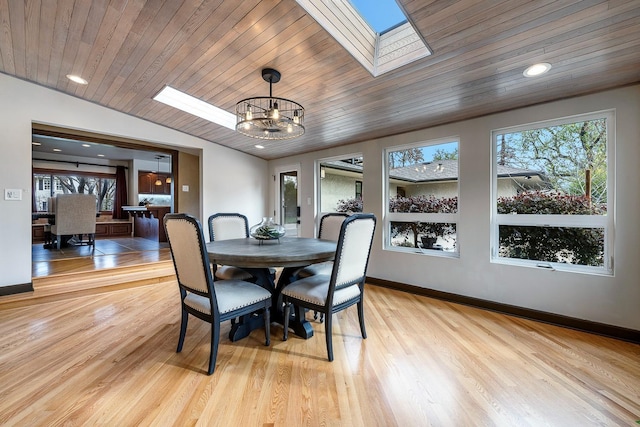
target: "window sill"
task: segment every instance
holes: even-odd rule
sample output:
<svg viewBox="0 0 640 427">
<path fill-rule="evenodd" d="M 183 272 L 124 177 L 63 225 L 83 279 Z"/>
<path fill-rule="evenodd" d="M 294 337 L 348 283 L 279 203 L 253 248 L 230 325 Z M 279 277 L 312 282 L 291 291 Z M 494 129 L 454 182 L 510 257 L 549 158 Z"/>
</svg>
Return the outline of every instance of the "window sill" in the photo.
<svg viewBox="0 0 640 427">
<path fill-rule="evenodd" d="M 551 272 L 574 273 L 610 277 L 614 277 L 614 272 L 604 267 L 578 266 L 579 265 L 557 263 L 545 262 L 530 260 L 525 260 L 509 258 L 500 258 L 492 257 L 491 262 L 493 264 L 509 265 L 510 266 L 532 268 L 540 270 L 545 270 Z"/>
</svg>

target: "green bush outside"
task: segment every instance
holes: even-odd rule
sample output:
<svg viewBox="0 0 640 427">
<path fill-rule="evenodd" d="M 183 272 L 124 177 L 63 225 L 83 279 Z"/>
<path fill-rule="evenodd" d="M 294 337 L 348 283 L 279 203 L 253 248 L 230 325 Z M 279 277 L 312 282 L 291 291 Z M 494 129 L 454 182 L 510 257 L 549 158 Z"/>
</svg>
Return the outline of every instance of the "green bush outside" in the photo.
<svg viewBox="0 0 640 427">
<path fill-rule="evenodd" d="M 597 228 L 552 227 L 532 226 L 516 226 L 504 225 L 499 227 L 500 256 L 503 257 L 594 266 L 602 266 L 604 261 L 604 230 Z M 578 196 L 542 191 L 530 191 L 507 197 L 499 197 L 497 203 L 498 214 L 606 215 L 606 204 L 593 203 L 585 196 Z M 458 197 L 442 198 L 421 195 L 410 197 L 395 197 L 389 200 L 389 212 L 426 213 L 457 213 Z M 438 237 L 446 237 L 456 232 L 455 224 L 416 222 L 396 222 L 391 225 L 391 238 L 404 236 L 406 242 L 411 235 L 413 239 L 413 247 L 418 247 L 419 236 Z M 342 212 L 362 212 L 362 200 L 353 198 L 339 201 L 337 211 Z"/>
<path fill-rule="evenodd" d="M 599 228 L 552 227 L 532 226 L 521 226 L 501 225 L 499 229 L 499 256 L 504 257 L 593 266 L 602 266 L 604 262 L 604 230 Z M 522 193 L 516 196 L 498 198 L 497 209 L 498 214 L 551 214 L 574 215 L 606 215 L 606 204 L 591 203 L 587 196 L 577 196 L 537 191 Z"/>
</svg>

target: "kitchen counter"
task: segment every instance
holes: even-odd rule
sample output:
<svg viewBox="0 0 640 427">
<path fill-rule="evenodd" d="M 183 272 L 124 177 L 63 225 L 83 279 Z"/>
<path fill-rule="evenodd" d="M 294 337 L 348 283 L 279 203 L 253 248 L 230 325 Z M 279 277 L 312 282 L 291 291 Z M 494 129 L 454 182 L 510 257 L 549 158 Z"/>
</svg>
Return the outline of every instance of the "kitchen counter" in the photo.
<svg viewBox="0 0 640 427">
<path fill-rule="evenodd" d="M 123 205 L 122 210 L 127 212 L 146 211 L 148 207 L 144 206 L 124 206 Z"/>
<path fill-rule="evenodd" d="M 172 211 L 170 206 L 150 205 L 145 206 L 130 206 L 122 208 L 134 217 L 134 236 L 141 237 L 162 242 L 166 242 L 167 240 L 163 222 L 164 216 Z"/>
</svg>

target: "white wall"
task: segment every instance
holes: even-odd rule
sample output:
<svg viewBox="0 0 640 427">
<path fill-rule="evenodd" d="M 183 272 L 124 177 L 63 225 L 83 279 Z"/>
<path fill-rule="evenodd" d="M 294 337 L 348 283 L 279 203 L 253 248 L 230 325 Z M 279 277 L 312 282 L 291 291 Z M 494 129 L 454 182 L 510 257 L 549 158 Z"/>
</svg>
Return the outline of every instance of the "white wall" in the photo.
<svg viewBox="0 0 640 427">
<path fill-rule="evenodd" d="M 201 216 L 206 220 L 210 214 L 220 211 L 236 211 L 244 213 L 252 223 L 257 223 L 265 210 L 265 202 L 267 198 L 267 161 L 127 115 L 51 90 L 4 75 L 0 73 L 0 147 L 2 151 L 0 158 L 0 181 L 1 185 L 0 211 L 0 286 L 31 283 L 31 130 L 33 122 L 169 145 L 202 149 L 201 169 L 202 191 L 201 197 L 203 209 Z M 4 201 L 4 189 L 22 189 L 22 201 Z M 205 225 L 205 236 L 208 232 Z"/>
<path fill-rule="evenodd" d="M 382 153 L 386 147 L 455 136 L 460 137 L 460 221 L 458 225 L 459 258 L 382 251 L 382 229 L 378 226 L 368 272 L 368 276 L 412 285 L 623 327 L 640 330 L 640 228 L 638 220 L 640 213 L 640 87 L 636 85 L 592 95 L 545 104 L 361 143 L 349 146 L 271 161 L 270 169 L 282 163 L 300 162 L 301 166 L 301 199 L 314 198 L 314 159 L 361 151 L 364 156 L 363 198 L 365 211 L 375 213 L 381 225 L 383 217 L 383 195 Z M 490 263 L 491 159 L 491 130 L 510 126 L 616 108 L 616 185 L 615 276 L 591 275 Z M 301 234 L 308 237 L 313 236 L 315 213 L 313 207 L 305 204 L 302 209 Z"/>
</svg>

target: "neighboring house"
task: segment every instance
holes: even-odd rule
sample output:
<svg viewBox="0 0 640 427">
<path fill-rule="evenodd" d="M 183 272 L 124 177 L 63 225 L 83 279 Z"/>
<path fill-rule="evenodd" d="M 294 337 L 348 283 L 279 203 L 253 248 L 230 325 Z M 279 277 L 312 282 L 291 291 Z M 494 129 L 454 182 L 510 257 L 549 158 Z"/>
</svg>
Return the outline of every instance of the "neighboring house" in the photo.
<svg viewBox="0 0 640 427">
<path fill-rule="evenodd" d="M 363 173 L 362 158 L 350 159 L 322 162 L 321 167 L 320 200 L 321 212 L 331 212 L 335 211 L 339 201 L 358 197 L 362 197 L 362 185 Z"/>
<path fill-rule="evenodd" d="M 458 171 L 459 165 L 457 160 L 437 160 L 393 169 L 390 172 L 390 194 L 408 197 L 420 195 L 439 197 L 453 197 L 458 195 Z M 498 164 L 498 196 L 512 196 L 523 190 L 537 189 L 549 187 L 542 172 L 511 167 Z"/>
<path fill-rule="evenodd" d="M 392 169 L 390 173 L 390 194 L 407 197 L 422 195 L 438 197 L 453 197 L 458 195 L 458 160 L 438 160 Z M 346 200 L 361 196 L 362 176 L 362 162 L 352 162 L 350 158 L 348 161 L 343 160 L 323 162 L 321 166 L 321 208 L 322 212 L 334 211 L 339 200 Z M 543 172 L 498 165 L 498 196 L 513 196 L 522 190 L 543 189 L 550 187 Z"/>
</svg>

